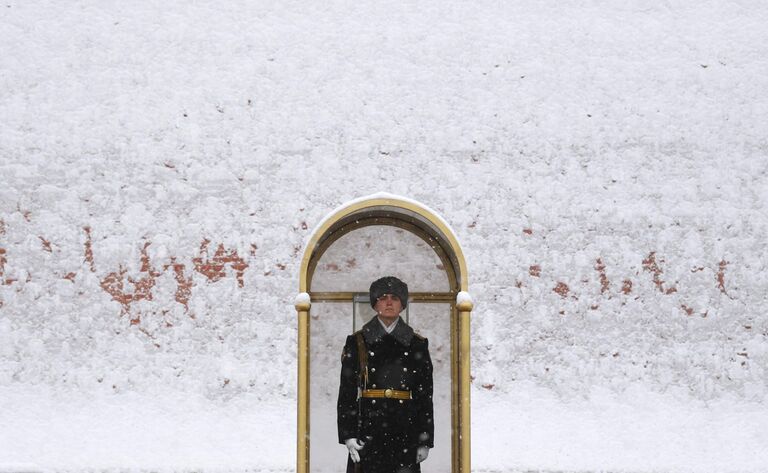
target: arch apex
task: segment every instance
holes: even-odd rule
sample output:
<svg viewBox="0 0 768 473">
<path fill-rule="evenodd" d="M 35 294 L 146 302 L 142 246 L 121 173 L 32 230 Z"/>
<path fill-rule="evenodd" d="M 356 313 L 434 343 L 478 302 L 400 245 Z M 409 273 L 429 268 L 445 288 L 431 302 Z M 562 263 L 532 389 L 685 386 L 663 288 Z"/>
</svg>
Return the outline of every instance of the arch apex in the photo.
<svg viewBox="0 0 768 473">
<path fill-rule="evenodd" d="M 357 215 L 380 213 L 404 220 L 418 222 L 430 234 L 443 244 L 452 261 L 459 285 L 458 291 L 468 291 L 468 281 L 466 264 L 462 249 L 456 234 L 448 222 L 436 212 L 424 204 L 413 199 L 385 192 L 379 192 L 348 201 L 336 208 L 317 224 L 311 233 L 305 246 L 300 269 L 300 292 L 307 292 L 310 284 L 310 264 L 320 243 L 343 224 L 343 222 Z"/>
</svg>

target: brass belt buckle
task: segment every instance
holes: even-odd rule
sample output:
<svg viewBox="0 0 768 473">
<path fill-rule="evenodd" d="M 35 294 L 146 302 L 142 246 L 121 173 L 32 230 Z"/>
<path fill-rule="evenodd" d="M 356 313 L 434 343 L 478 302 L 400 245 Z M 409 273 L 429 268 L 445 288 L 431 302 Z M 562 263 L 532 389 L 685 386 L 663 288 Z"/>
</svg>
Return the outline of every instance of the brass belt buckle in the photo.
<svg viewBox="0 0 768 473">
<path fill-rule="evenodd" d="M 393 390 L 389 388 L 384 391 L 384 396 L 387 398 L 391 398 L 393 395 Z"/>
</svg>

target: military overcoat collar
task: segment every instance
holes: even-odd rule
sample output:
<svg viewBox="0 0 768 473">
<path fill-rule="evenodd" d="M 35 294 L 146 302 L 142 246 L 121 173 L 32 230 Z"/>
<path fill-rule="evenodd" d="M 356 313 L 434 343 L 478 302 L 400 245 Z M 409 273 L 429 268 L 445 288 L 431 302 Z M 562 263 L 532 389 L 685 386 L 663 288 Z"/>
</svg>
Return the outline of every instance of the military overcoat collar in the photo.
<svg viewBox="0 0 768 473">
<path fill-rule="evenodd" d="M 383 326 L 378 320 L 378 316 L 374 316 L 371 320 L 364 325 L 362 329 L 363 335 L 365 340 L 368 345 L 372 345 L 381 341 L 387 333 Z M 415 331 L 405 323 L 403 319 L 399 317 L 396 326 L 391 334 L 395 339 L 397 341 L 404 346 L 410 346 Z"/>
</svg>

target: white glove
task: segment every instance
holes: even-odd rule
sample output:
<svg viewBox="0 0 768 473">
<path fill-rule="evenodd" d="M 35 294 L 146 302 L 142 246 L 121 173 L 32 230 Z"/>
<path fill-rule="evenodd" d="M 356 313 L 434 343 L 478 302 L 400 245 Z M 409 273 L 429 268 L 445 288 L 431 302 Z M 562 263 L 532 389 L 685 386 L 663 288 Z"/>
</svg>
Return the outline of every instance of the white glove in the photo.
<svg viewBox="0 0 768 473">
<path fill-rule="evenodd" d="M 417 463 L 420 463 L 427 459 L 429 452 L 429 447 L 423 446 L 417 448 Z"/>
<path fill-rule="evenodd" d="M 364 443 L 355 438 L 350 438 L 345 441 L 345 445 L 349 452 L 351 458 L 354 463 L 358 463 L 360 460 L 359 450 L 363 449 Z"/>
</svg>

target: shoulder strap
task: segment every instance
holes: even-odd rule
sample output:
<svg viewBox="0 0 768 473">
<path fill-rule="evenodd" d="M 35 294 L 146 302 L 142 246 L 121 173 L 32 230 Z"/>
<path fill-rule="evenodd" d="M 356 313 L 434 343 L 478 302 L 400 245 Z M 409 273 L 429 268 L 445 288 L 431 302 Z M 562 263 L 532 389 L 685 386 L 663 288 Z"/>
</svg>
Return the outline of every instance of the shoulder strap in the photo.
<svg viewBox="0 0 768 473">
<path fill-rule="evenodd" d="M 362 388 L 367 388 L 368 374 L 367 366 L 368 360 L 368 355 L 363 335 L 360 331 L 356 335 L 359 364 L 359 370 L 360 384 Z"/>
</svg>

